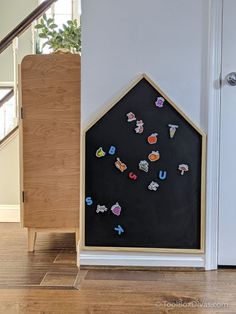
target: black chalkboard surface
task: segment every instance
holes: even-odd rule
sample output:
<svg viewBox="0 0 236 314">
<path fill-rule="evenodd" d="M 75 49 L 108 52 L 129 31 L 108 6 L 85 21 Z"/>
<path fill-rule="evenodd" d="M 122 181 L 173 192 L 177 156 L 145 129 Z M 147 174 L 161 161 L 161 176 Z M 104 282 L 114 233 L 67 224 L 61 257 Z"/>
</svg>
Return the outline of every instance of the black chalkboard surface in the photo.
<svg viewBox="0 0 236 314">
<path fill-rule="evenodd" d="M 185 252 L 199 251 L 203 250 L 204 190 L 204 168 L 205 136 L 160 90 L 147 76 L 143 75 L 137 83 L 109 110 L 86 132 L 85 187 L 85 236 L 84 243 L 86 247 L 111 248 L 162 249 L 179 250 Z"/>
</svg>

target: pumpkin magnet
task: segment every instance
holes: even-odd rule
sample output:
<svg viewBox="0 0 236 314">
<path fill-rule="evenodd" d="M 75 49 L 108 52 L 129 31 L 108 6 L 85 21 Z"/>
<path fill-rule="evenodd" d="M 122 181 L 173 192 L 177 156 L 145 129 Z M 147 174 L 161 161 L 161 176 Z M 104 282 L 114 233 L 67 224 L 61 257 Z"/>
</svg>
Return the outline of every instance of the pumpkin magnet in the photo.
<svg viewBox="0 0 236 314">
<path fill-rule="evenodd" d="M 152 162 L 156 162 L 155 161 L 159 160 L 160 156 L 159 151 L 153 151 L 148 155 L 148 159 Z"/>
<path fill-rule="evenodd" d="M 157 137 L 158 133 L 154 133 L 150 135 L 147 139 L 147 140 L 149 144 L 156 144 L 157 142 Z"/>
</svg>

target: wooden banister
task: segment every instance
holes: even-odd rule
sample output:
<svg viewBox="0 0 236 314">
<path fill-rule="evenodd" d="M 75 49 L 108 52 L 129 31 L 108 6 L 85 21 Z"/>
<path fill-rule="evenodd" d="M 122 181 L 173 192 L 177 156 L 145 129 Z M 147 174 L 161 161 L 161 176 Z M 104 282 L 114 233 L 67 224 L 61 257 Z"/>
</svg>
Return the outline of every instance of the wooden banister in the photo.
<svg viewBox="0 0 236 314">
<path fill-rule="evenodd" d="M 6 134 L 8 135 L 4 135 L 6 136 L 0 140 L 0 148 L 2 145 L 3 144 L 18 130 L 18 126 L 17 126 L 15 127 L 10 131 Z"/>
<path fill-rule="evenodd" d="M 40 17 L 51 5 L 57 1 L 58 0 L 46 0 L 41 4 L 34 10 L 21 22 L 6 36 L 0 41 L 0 54 L 12 43 L 14 39 L 20 35 L 31 25 L 33 21 Z"/>
<path fill-rule="evenodd" d="M 13 88 L 1 99 L 0 100 L 0 109 L 4 104 L 5 103 L 12 97 L 13 97 L 14 93 L 14 89 Z"/>
</svg>

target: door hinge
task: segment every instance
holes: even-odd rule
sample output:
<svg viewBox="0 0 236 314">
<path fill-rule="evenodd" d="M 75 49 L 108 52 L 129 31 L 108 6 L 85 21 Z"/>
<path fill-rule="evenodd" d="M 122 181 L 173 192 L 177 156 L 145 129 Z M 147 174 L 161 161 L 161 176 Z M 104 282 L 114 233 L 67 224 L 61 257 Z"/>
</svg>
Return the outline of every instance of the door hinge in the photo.
<svg viewBox="0 0 236 314">
<path fill-rule="evenodd" d="M 23 194 L 25 194 L 23 190 L 22 193 L 22 203 L 24 203 L 25 195 Z"/>
<path fill-rule="evenodd" d="M 21 117 L 22 120 L 23 118 L 23 107 L 21 107 L 20 111 Z"/>
<path fill-rule="evenodd" d="M 220 72 L 219 77 L 219 88 L 221 88 L 223 86 L 222 73 L 223 72 Z"/>
</svg>

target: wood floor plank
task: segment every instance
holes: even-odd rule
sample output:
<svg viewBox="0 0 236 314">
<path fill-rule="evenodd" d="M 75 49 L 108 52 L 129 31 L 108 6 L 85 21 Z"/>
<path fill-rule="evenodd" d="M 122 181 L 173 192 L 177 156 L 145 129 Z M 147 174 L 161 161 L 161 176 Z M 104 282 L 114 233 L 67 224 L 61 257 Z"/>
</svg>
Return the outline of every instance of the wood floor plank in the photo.
<svg viewBox="0 0 236 314">
<path fill-rule="evenodd" d="M 29 253 L 27 249 L 27 233 L 25 229 L 21 228 L 19 223 L 0 223 L 0 287 L 29 286 L 39 286 L 47 273 L 49 272 L 56 273 L 63 275 L 65 273 L 74 278 L 76 277 L 78 270 L 76 263 L 69 262 L 66 253 L 69 252 L 71 260 L 76 258 L 75 243 L 75 239 L 74 234 L 38 234 L 35 252 Z M 63 261 L 63 256 L 66 255 L 67 259 L 64 258 L 64 262 L 58 263 L 54 263 L 59 255 L 61 261 Z M 60 255 L 63 251 L 65 255 Z"/>
<path fill-rule="evenodd" d="M 79 273 L 75 264 L 74 236 L 69 234 L 41 234 L 34 253 L 27 253 L 26 232 L 17 224 L 0 224 L 0 314 L 106 314 L 170 314 L 197 314 L 201 313 L 218 314 L 236 314 L 236 269 L 221 269 L 217 271 L 197 271 L 185 269 L 176 269 L 128 270 L 116 268 L 112 269 L 83 269 Z M 69 287 L 75 281 L 74 287 Z M 68 286 L 62 287 L 66 282 Z M 52 287 L 53 283 L 57 286 Z"/>
</svg>

